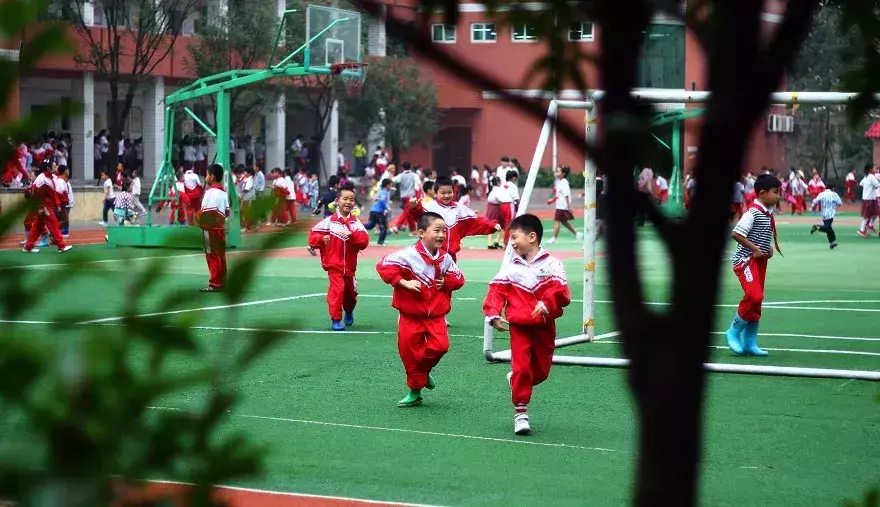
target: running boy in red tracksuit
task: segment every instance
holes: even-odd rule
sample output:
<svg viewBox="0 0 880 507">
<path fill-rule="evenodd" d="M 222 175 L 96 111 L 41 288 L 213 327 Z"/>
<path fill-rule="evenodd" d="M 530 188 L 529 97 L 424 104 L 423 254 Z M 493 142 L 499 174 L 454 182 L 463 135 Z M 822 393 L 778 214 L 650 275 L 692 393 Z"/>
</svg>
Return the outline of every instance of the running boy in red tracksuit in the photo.
<svg viewBox="0 0 880 507">
<path fill-rule="evenodd" d="M 441 176 L 434 182 L 435 200 L 425 202 L 416 200 L 410 201 L 412 207 L 411 211 L 415 216 L 419 216 L 426 212 L 432 212 L 441 216 L 446 226 L 446 238 L 441 249 L 452 256 L 453 261 L 457 260 L 457 254 L 461 248 L 461 239 L 470 236 L 483 236 L 503 229 L 496 221 L 477 216 L 475 212 L 469 208 L 461 205 L 454 201 L 454 184 L 450 177 Z"/>
<path fill-rule="evenodd" d="M 773 256 L 773 246 L 779 251 L 772 210 L 780 200 L 779 192 L 782 184 L 778 179 L 770 175 L 759 175 L 754 184 L 756 198 L 734 228 L 731 236 L 738 244 L 732 258 L 733 270 L 741 284 L 744 294 L 730 328 L 724 333 L 730 349 L 737 355 L 768 356 L 768 352 L 757 347 L 759 323 L 761 316 L 767 265 L 768 259 Z"/>
<path fill-rule="evenodd" d="M 398 407 L 414 407 L 422 404 L 421 390 L 426 387 L 432 390 L 436 384 L 430 373 L 449 349 L 449 340 L 445 317 L 451 309 L 451 293 L 464 285 L 464 278 L 451 256 L 442 250 L 446 237 L 446 226 L 443 219 L 439 214 L 428 212 L 421 215 L 417 227 L 420 240 L 413 246 L 385 257 L 376 268 L 383 281 L 394 287 L 392 302 L 392 307 L 399 311 L 398 332 L 398 350 L 405 369 L 409 393 L 398 402 Z"/>
<path fill-rule="evenodd" d="M 346 326 L 351 326 L 354 322 L 353 312 L 357 302 L 357 282 L 355 277 L 358 253 L 368 247 L 369 235 L 364 226 L 352 213 L 355 206 L 355 193 L 353 185 L 349 184 L 339 189 L 336 201 L 337 211 L 320 222 L 312 228 L 308 238 L 309 248 L 320 251 L 322 267 L 328 274 L 330 283 L 327 295 L 332 331 L 344 331 Z"/>
<path fill-rule="evenodd" d="M 531 432 L 527 410 L 534 386 L 546 380 L 550 372 L 556 337 L 555 319 L 562 316 L 563 310 L 571 301 L 563 264 L 540 246 L 544 230 L 541 222 L 535 215 L 525 214 L 513 220 L 509 226 L 510 242 L 516 255 L 491 281 L 483 307 L 487 322 L 499 331 L 507 331 L 503 324 L 509 324 L 512 370 L 507 376 L 512 392 L 512 399 L 515 409 L 514 430 L 517 435 L 525 435 Z"/>
<path fill-rule="evenodd" d="M 39 249 L 35 248 L 37 242 L 45 229 L 47 229 L 59 251 L 63 253 L 71 250 L 72 246 L 66 244 L 60 230 L 56 212 L 61 206 L 52 175 L 52 164 L 48 161 L 43 161 L 40 165 L 40 173 L 27 191 L 37 203 L 36 215 L 28 214 L 32 221 L 23 251 L 29 253 L 38 253 Z"/>
<path fill-rule="evenodd" d="M 204 235 L 206 258 L 210 274 L 209 285 L 201 289 L 201 292 L 221 292 L 225 289 L 227 270 L 227 266 L 225 254 L 226 246 L 226 235 L 225 222 L 229 212 L 229 197 L 222 183 L 223 179 L 223 168 L 218 164 L 213 164 L 207 169 L 206 180 L 208 187 L 201 199 L 200 210 L 195 214 L 195 218 Z"/>
</svg>

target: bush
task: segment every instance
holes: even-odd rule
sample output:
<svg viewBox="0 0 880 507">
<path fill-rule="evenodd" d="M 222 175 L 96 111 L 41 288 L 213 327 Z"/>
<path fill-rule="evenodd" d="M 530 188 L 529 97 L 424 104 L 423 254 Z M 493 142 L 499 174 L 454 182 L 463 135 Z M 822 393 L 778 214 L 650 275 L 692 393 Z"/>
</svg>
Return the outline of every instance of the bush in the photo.
<svg viewBox="0 0 880 507">
<path fill-rule="evenodd" d="M 541 168 L 536 178 L 535 187 L 538 188 L 553 188 L 555 178 L 553 169 L 548 168 Z M 583 188 L 584 184 L 584 177 L 583 172 L 569 174 L 568 179 L 572 189 Z M 524 185 L 526 179 L 521 177 L 520 182 Z"/>
</svg>

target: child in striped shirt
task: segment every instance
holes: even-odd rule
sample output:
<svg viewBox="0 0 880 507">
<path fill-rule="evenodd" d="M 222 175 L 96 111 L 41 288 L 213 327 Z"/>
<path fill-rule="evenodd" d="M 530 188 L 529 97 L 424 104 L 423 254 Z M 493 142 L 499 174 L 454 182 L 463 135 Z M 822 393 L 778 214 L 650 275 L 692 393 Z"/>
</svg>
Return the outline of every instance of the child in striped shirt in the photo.
<svg viewBox="0 0 880 507">
<path fill-rule="evenodd" d="M 837 208 L 842 205 L 842 201 L 839 195 L 835 192 L 836 187 L 833 185 L 819 193 L 811 202 L 811 207 L 815 213 L 817 206 L 821 212 L 822 225 L 813 225 L 810 232 L 812 235 L 817 231 L 821 231 L 827 235 L 830 249 L 835 249 L 838 245 L 836 241 L 836 234 L 832 226 L 836 214 Z"/>
<path fill-rule="evenodd" d="M 779 202 L 781 182 L 771 175 L 760 175 L 755 182 L 756 198 L 734 228 L 731 236 L 738 244 L 732 258 L 733 270 L 741 284 L 744 294 L 730 327 L 726 332 L 726 337 L 729 348 L 737 355 L 768 356 L 768 352 L 758 348 L 757 343 L 759 323 L 764 295 L 764 284 L 766 276 L 767 261 L 773 254 L 773 245 L 779 251 L 776 235 L 775 224 L 771 210 Z"/>
</svg>

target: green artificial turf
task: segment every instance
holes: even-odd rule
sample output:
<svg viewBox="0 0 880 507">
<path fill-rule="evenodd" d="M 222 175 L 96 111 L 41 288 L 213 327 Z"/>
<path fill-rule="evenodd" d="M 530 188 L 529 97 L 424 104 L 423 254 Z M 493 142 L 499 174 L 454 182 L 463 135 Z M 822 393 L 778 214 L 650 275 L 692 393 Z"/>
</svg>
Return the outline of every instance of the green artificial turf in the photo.
<svg viewBox="0 0 880 507">
<path fill-rule="evenodd" d="M 461 260 L 468 283 L 457 295 L 450 318 L 451 350 L 435 371 L 439 387 L 426 393 L 423 407 L 403 410 L 394 405 L 405 392 L 404 376 L 396 348 L 396 314 L 390 307 L 390 288 L 377 278 L 374 259 L 361 259 L 358 275 L 360 296 L 353 332 L 331 333 L 324 298 L 327 282 L 316 257 L 291 257 L 283 250 L 265 259 L 249 283 L 244 300 L 255 305 L 175 314 L 177 319 L 196 322 L 206 360 L 228 351 L 224 347 L 243 345 L 250 329 L 271 326 L 292 331 L 236 384 L 244 398 L 229 419 L 227 431 L 243 431 L 270 448 L 264 476 L 243 486 L 282 491 L 446 505 L 620 505 L 628 502 L 636 449 L 636 421 L 623 370 L 555 366 L 548 381 L 537 388 L 530 408 L 534 436 L 514 437 L 506 364 L 489 364 L 482 358 L 482 300 L 499 260 Z M 880 482 L 880 407 L 876 382 L 711 374 L 707 402 L 701 498 L 704 505 L 836 505 Z M 770 263 L 760 346 L 772 349 L 769 359 L 735 358 L 725 349 L 722 335 L 714 336 L 713 362 L 879 371 L 880 367 L 880 282 L 876 270 L 880 241 L 858 239 L 848 225 L 839 226 L 840 247 L 832 252 L 821 235 L 810 236 L 807 224 L 779 222 L 784 257 L 775 256 Z M 144 293 L 134 313 L 168 311 L 162 300 L 175 291 L 192 291 L 192 297 L 171 306 L 174 311 L 226 305 L 224 297 L 196 292 L 207 281 L 204 257 L 193 251 L 112 249 L 99 245 L 77 248 L 84 258 L 101 261 L 81 265 L 84 272 L 49 290 L 48 297 L 69 302 L 32 319 L 48 322 L 73 313 L 78 320 L 105 319 L 104 325 L 117 323 L 131 298 L 130 280 L 156 256 L 170 275 Z M 64 271 L 57 256 L 1 251 L 0 266 L 30 266 L 3 269 L 3 275 L 14 272 L 33 290 Z M 642 271 L 650 298 L 661 312 L 669 274 L 660 245 L 648 230 L 642 232 Z M 725 259 L 717 331 L 724 330 L 741 295 L 738 284 Z M 600 257 L 597 287 L 597 334 L 615 331 L 607 297 L 609 283 Z M 621 357 L 615 338 L 558 350 L 558 354 Z M 60 339 L 50 325 L 4 323 L 10 329 L 43 340 Z M 559 322 L 560 337 L 580 333 L 580 301 L 576 301 Z M 581 299 L 581 259 L 565 260 L 574 300 Z M 186 392 L 167 400 L 166 406 L 185 410 L 199 407 L 199 392 Z M 553 251 L 577 250 L 578 245 L 564 233 Z M 301 250 L 305 238 L 293 234 L 280 245 Z M 28 428 L 8 428 L 3 434 L 26 441 Z M 464 246 L 485 251 L 485 238 L 470 238 Z M 93 324 L 84 324 L 64 332 L 75 338 Z M 396 248 L 410 243 L 410 237 L 393 238 Z M 496 337 L 496 349 L 508 348 L 505 336 Z M 181 359 L 172 366 L 182 370 L 192 365 Z M 232 268 L 243 257 L 231 257 Z"/>
</svg>

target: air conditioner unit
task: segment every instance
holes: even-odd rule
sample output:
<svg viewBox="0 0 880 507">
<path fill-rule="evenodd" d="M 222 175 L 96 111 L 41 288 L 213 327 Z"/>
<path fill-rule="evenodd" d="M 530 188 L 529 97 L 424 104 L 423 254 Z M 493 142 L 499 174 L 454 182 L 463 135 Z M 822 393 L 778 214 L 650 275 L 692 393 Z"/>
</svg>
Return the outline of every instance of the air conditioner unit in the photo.
<svg viewBox="0 0 880 507">
<path fill-rule="evenodd" d="M 769 115 L 767 128 L 768 132 L 783 133 L 790 133 L 794 132 L 794 120 L 793 116 L 781 115 Z"/>
<path fill-rule="evenodd" d="M 191 18 L 186 18 L 182 24 L 181 31 L 182 35 L 191 36 L 195 34 L 195 20 Z"/>
</svg>

